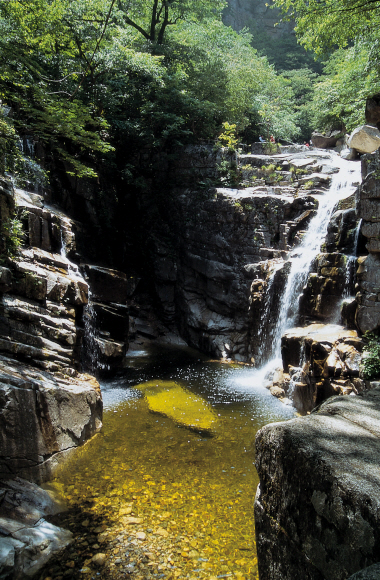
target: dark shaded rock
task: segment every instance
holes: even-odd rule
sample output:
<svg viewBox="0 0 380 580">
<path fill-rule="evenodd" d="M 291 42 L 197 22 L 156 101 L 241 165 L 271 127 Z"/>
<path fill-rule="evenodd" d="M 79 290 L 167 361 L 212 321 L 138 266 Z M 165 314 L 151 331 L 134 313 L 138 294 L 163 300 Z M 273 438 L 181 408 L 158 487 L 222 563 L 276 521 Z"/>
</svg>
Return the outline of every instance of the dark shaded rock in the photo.
<svg viewBox="0 0 380 580">
<path fill-rule="evenodd" d="M 107 333 L 115 340 L 119 341 L 128 342 L 129 326 L 129 310 L 126 305 L 113 303 L 105 304 L 93 302 L 92 307 L 95 312 L 97 328 L 102 332 Z"/>
<path fill-rule="evenodd" d="M 368 97 L 366 101 L 365 116 L 366 121 L 368 124 L 377 126 L 378 129 L 380 129 L 380 95 L 376 94 L 371 97 Z"/>
<path fill-rule="evenodd" d="M 315 147 L 324 149 L 331 148 L 335 147 L 338 140 L 342 133 L 339 133 L 336 135 L 331 136 L 327 135 L 323 135 L 319 133 L 313 132 L 311 137 L 313 146 Z"/>
<path fill-rule="evenodd" d="M 352 397 L 335 397 L 326 402 L 309 416 L 266 426 L 258 432 L 256 439 L 256 466 L 260 479 L 255 504 L 255 520 L 260 579 L 272 580 L 343 580 L 364 567 L 377 562 L 380 551 L 380 477 L 378 466 L 380 459 L 380 389 L 375 389 L 362 396 Z"/>
<path fill-rule="evenodd" d="M 301 321 L 308 317 L 329 321 L 334 320 L 339 323 L 340 321 L 340 307 L 343 295 L 349 295 L 353 293 L 353 283 L 356 258 L 350 258 L 346 255 L 340 252 L 334 252 L 330 253 L 320 253 L 313 268 L 317 272 L 311 272 L 308 277 L 307 283 L 300 298 L 300 309 Z M 344 240 L 345 235 L 341 234 Z M 328 247 L 333 247 L 331 243 Z"/>
<path fill-rule="evenodd" d="M 380 577 L 380 562 L 375 564 L 374 564 L 358 572 L 357 572 L 348 578 L 348 580 L 378 580 Z"/>
<path fill-rule="evenodd" d="M 357 226 L 358 223 L 355 208 L 343 209 L 334 212 L 329 222 L 326 240 L 326 252 L 330 253 L 335 252 L 342 252 L 351 255 L 355 255 L 356 250 L 355 246 Z"/>
<path fill-rule="evenodd" d="M 358 308 L 356 314 L 356 322 L 357 326 L 361 332 L 371 331 L 377 331 L 380 327 L 380 253 L 375 253 L 358 259 L 359 267 L 357 273 L 357 277 L 361 291 L 357 294 Z"/>
<path fill-rule="evenodd" d="M 129 276 L 123 272 L 109 269 L 98 266 L 86 264 L 84 267 L 89 284 L 91 288 L 92 295 L 92 299 L 98 300 L 102 302 L 111 302 L 125 304 L 127 299 L 133 294 L 138 283 L 139 279 L 134 276 Z"/>
</svg>

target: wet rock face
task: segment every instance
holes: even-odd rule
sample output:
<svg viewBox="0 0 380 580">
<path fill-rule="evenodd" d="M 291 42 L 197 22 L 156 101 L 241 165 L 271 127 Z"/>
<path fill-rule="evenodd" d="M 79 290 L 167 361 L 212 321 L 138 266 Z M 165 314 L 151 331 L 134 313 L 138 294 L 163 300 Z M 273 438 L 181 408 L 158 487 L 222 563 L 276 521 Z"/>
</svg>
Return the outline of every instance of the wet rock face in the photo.
<svg viewBox="0 0 380 580">
<path fill-rule="evenodd" d="M 312 411 L 314 407 L 333 395 L 357 394 L 371 387 L 369 383 L 360 379 L 360 367 L 362 356 L 362 343 L 356 331 L 335 325 L 313 324 L 303 328 L 296 328 L 289 331 L 282 337 L 282 356 L 284 368 L 284 372 L 289 374 L 289 379 L 285 373 L 283 383 L 287 397 L 291 396 L 295 408 L 302 414 Z"/>
<path fill-rule="evenodd" d="M 254 310 L 249 314 L 249 299 L 252 281 L 263 278 L 260 268 L 263 248 L 278 248 L 270 250 L 268 255 L 275 255 L 281 260 L 280 239 L 280 225 L 288 219 L 299 216 L 309 207 L 314 207 L 314 201 L 307 198 L 294 198 L 273 194 L 263 194 L 256 190 L 234 191 L 219 189 L 214 198 L 206 201 L 191 220 L 183 220 L 187 225 L 183 233 L 180 258 L 176 265 L 176 302 L 182 334 L 190 343 L 204 351 L 212 353 L 217 356 L 228 356 L 240 361 L 248 361 L 252 355 L 247 341 Z M 193 210 L 187 199 L 186 216 Z M 258 319 L 253 323 L 260 324 Z"/>
<path fill-rule="evenodd" d="M 363 159 L 362 167 L 365 178 L 359 190 L 357 208 L 358 217 L 362 219 L 362 234 L 367 240 L 366 247 L 370 255 L 360 258 L 357 274 L 359 289 L 357 296 L 358 308 L 356 314 L 356 324 L 361 332 L 370 331 L 378 331 L 380 327 L 380 213 L 380 169 L 379 152 L 372 155 L 368 155 Z"/>
<path fill-rule="evenodd" d="M 358 397 L 334 397 L 309 416 L 266 426 L 256 436 L 256 466 L 261 480 L 255 502 L 255 519 L 260 578 L 267 580 L 342 580 L 362 569 L 377 562 L 380 551 L 380 475 L 378 467 L 380 459 L 380 392 L 378 388 Z"/>
<path fill-rule="evenodd" d="M 329 185 L 330 175 L 324 171 L 321 161 L 315 153 L 304 151 L 273 156 L 245 154 L 238 159 L 243 183 L 252 185 L 243 189 L 220 188 L 202 191 L 177 189 L 169 221 L 175 239 L 170 247 L 161 231 L 154 241 L 154 257 L 153 264 L 155 287 L 165 322 L 178 324 L 183 338 L 193 346 L 216 357 L 227 357 L 239 361 L 249 362 L 257 357 L 259 346 L 257 339 L 264 304 L 268 276 L 273 268 L 277 268 L 286 257 L 288 250 L 298 243 L 318 205 L 317 194 Z M 215 153 L 208 148 L 196 150 L 196 157 L 185 151 L 185 159 L 176 161 L 175 175 L 177 182 L 188 179 L 194 163 L 195 176 L 201 169 L 206 175 L 215 170 Z M 304 188 L 303 179 L 310 173 L 315 174 L 316 183 L 310 189 Z"/>
<path fill-rule="evenodd" d="M 134 276 L 129 276 L 122 272 L 93 265 L 86 264 L 83 268 L 90 288 L 91 296 L 90 303 L 85 312 L 86 330 L 83 346 L 83 361 L 86 368 L 97 376 L 114 372 L 116 368 L 121 368 L 129 343 L 129 309 L 126 303 L 135 290 L 139 280 Z"/>
<path fill-rule="evenodd" d="M 301 317 L 311 317 L 323 320 L 330 321 L 336 319 L 336 322 L 340 322 L 340 304 L 346 288 L 345 287 L 350 285 L 350 280 L 347 280 L 347 266 L 348 258 L 345 254 L 339 253 L 333 253 L 329 254 L 320 254 L 316 261 L 316 273 L 309 273 L 307 284 L 304 290 L 301 298 L 300 307 Z M 352 290 L 350 287 L 346 290 Z"/>
</svg>

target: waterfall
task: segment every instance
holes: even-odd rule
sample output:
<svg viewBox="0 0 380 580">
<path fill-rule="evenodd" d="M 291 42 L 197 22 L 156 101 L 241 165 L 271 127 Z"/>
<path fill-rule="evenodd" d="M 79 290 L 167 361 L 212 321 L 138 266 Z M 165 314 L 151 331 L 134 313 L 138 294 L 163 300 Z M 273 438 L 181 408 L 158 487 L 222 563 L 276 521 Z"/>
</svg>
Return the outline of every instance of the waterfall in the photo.
<svg viewBox="0 0 380 580">
<path fill-rule="evenodd" d="M 341 299 L 336 319 L 332 321 L 333 323 L 340 324 L 342 323 L 342 310 L 343 304 L 349 300 L 354 298 L 354 289 L 356 269 L 357 262 L 358 248 L 359 237 L 362 223 L 362 220 L 359 220 L 355 233 L 353 248 L 353 255 L 347 255 L 347 261 L 345 275 L 345 279 L 344 286 L 342 292 L 342 299 Z"/>
<path fill-rule="evenodd" d="M 329 191 L 320 196 L 318 210 L 300 244 L 292 252 L 289 258 L 290 264 L 290 269 L 285 287 L 282 296 L 281 305 L 273 338 L 270 356 L 274 364 L 280 362 L 281 356 L 281 337 L 286 331 L 297 323 L 299 308 L 299 298 L 306 283 L 312 262 L 318 254 L 326 236 L 328 224 L 334 209 L 338 201 L 347 197 L 355 191 L 356 185 L 360 180 L 360 164 L 344 160 L 336 154 L 330 161 L 339 166 L 340 172 L 333 175 Z"/>
<path fill-rule="evenodd" d="M 61 226 L 60 233 L 61 243 L 60 254 L 67 264 L 69 277 L 74 278 L 79 278 L 84 280 L 82 275 L 79 270 L 79 267 L 75 263 L 71 262 L 67 256 L 67 244 L 65 234 L 65 230 L 62 226 L 62 221 Z"/>
<path fill-rule="evenodd" d="M 84 339 L 83 360 L 83 364 L 91 373 L 95 375 L 97 370 L 99 367 L 99 361 L 100 353 L 96 320 L 97 316 L 91 296 L 91 292 L 89 287 L 88 294 L 88 303 L 85 308 L 83 316 L 85 332 Z"/>
<path fill-rule="evenodd" d="M 260 323 L 257 333 L 257 337 L 259 345 L 257 356 L 257 360 L 259 365 L 266 359 L 271 350 L 271 346 L 273 341 L 276 325 L 271 324 L 271 322 L 278 312 L 279 308 L 278 297 L 275 292 L 275 283 L 277 275 L 284 265 L 281 261 L 279 264 L 275 264 L 274 268 L 270 274 L 267 283 L 264 301 Z"/>
<path fill-rule="evenodd" d="M 98 336 L 96 321 L 97 316 L 91 296 L 90 288 L 88 285 L 88 302 L 84 309 L 83 315 L 84 331 L 84 341 L 82 349 L 82 366 L 87 369 L 94 375 L 98 367 L 100 351 L 99 347 Z M 69 260 L 67 256 L 67 242 L 66 237 L 67 233 L 67 229 L 63 227 L 62 219 L 60 232 L 61 238 L 61 243 L 60 254 L 67 264 L 68 270 L 68 276 L 73 279 L 85 281 L 78 266 Z M 66 223 L 67 226 L 71 225 Z"/>
<path fill-rule="evenodd" d="M 343 301 L 351 297 L 353 293 L 353 289 L 355 276 L 356 265 L 357 257 L 354 255 L 348 255 L 347 258 L 346 270 L 344 287 L 342 293 L 342 297 Z"/>
<path fill-rule="evenodd" d="M 361 219 L 360 219 L 357 226 L 355 234 L 354 243 L 354 250 L 353 255 L 356 257 L 358 254 L 359 237 L 363 220 Z"/>
</svg>

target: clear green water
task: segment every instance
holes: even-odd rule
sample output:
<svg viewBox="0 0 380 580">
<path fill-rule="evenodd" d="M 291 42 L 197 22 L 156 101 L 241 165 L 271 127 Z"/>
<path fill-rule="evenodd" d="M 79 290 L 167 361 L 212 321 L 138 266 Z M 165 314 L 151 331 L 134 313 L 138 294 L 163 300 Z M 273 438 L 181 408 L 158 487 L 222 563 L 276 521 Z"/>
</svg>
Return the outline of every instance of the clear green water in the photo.
<svg viewBox="0 0 380 580">
<path fill-rule="evenodd" d="M 258 578 L 255 544 L 253 505 L 258 478 L 254 465 L 254 440 L 257 430 L 265 424 L 294 417 L 294 410 L 277 401 L 262 385 L 260 373 L 246 367 L 199 359 L 199 354 L 182 348 L 129 353 L 129 366 L 124 376 L 112 382 L 102 384 L 105 409 L 103 431 L 88 444 L 63 468 L 57 481 L 71 505 L 78 506 L 89 497 L 92 505 L 88 509 L 98 517 L 107 517 L 107 525 L 115 525 L 116 532 L 129 525 L 124 518 L 130 512 L 142 520 L 134 529 L 146 533 L 147 541 L 160 530 L 170 549 L 175 545 L 176 549 L 166 568 L 152 571 L 153 576 L 180 578 L 208 578 L 232 575 L 238 578 Z M 214 411 L 216 419 L 211 436 L 198 433 L 178 424 L 172 419 L 150 411 L 147 400 L 139 390 L 131 387 L 152 380 L 174 381 L 208 402 Z"/>
</svg>

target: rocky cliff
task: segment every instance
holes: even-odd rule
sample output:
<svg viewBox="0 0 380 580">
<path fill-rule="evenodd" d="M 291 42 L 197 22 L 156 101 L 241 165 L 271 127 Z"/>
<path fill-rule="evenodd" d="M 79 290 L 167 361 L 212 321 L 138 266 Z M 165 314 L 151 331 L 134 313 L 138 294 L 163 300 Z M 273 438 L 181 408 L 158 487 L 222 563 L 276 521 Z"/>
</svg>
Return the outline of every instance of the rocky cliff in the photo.
<svg viewBox="0 0 380 580">
<path fill-rule="evenodd" d="M 290 33 L 293 27 L 288 23 L 282 23 L 278 24 L 281 17 L 279 11 L 270 6 L 265 0 L 228 0 L 228 7 L 225 12 L 224 18 L 224 22 L 236 30 L 240 30 L 246 27 L 264 31 L 272 38 L 276 38 L 280 37 L 284 34 Z"/>
<path fill-rule="evenodd" d="M 170 208 L 165 217 L 166 230 L 158 229 L 156 220 L 151 222 L 153 274 L 156 292 L 165 321 L 178 324 L 184 338 L 193 346 L 211 355 L 261 365 L 269 355 L 280 304 L 281 292 L 287 277 L 289 252 L 300 242 L 318 206 L 320 195 L 329 189 L 332 172 L 329 153 L 302 150 L 302 146 L 291 151 L 284 150 L 271 156 L 258 153 L 241 155 L 234 170 L 242 184 L 240 188 L 194 189 L 189 184 L 189 176 L 197 176 L 200 171 L 205 178 L 215 178 L 215 167 L 223 164 L 211 147 L 189 148 L 175 162 L 171 169 L 178 183 L 187 183 L 186 189 L 175 186 L 164 204 Z M 315 266 L 320 273 L 312 290 L 317 305 L 310 314 L 325 321 L 334 310 L 340 321 L 340 303 L 346 281 L 347 251 L 353 251 L 357 223 L 354 196 L 350 195 L 339 203 L 333 216 L 331 251 Z M 146 202 L 147 211 L 160 213 Z M 311 300 L 307 300 L 307 308 L 311 308 Z M 303 317 L 309 315 L 305 307 Z M 233 168 L 236 160 L 230 159 Z"/>
<path fill-rule="evenodd" d="M 2 179 L 0 183 L 1 236 L 2 264 L 0 268 L 0 417 L 0 479 L 20 475 L 34 481 L 49 479 L 59 460 L 100 430 L 102 417 L 102 404 L 99 384 L 94 377 L 80 372 L 83 367 L 92 370 L 91 363 L 96 363 L 97 368 L 111 369 L 121 366 L 128 343 L 128 311 L 126 300 L 133 287 L 132 281 L 123 273 L 91 265 L 78 266 L 79 256 L 76 245 L 76 234 L 81 227 L 55 206 L 48 205 L 43 196 L 15 188 L 9 180 Z M 92 359 L 86 361 L 83 357 L 83 341 L 91 346 Z M 16 251 L 12 251 L 11 244 L 22 244 Z M 90 287 L 92 292 L 89 304 Z"/>
</svg>

